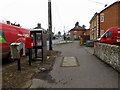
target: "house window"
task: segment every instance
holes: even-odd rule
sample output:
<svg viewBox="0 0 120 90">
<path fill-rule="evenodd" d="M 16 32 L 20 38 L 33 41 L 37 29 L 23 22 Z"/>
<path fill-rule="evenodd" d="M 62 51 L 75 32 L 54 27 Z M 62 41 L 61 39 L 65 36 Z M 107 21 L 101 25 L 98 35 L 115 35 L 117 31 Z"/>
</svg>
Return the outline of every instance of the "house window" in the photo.
<svg viewBox="0 0 120 90">
<path fill-rule="evenodd" d="M 74 31 L 74 33 L 77 33 L 77 31 Z"/>
<path fill-rule="evenodd" d="M 94 26 L 96 26 L 96 21 L 94 21 Z"/>
<path fill-rule="evenodd" d="M 104 22 L 104 15 L 101 15 L 101 22 Z"/>
<path fill-rule="evenodd" d="M 74 35 L 74 39 L 76 39 L 76 35 Z"/>
<path fill-rule="evenodd" d="M 94 26 L 93 21 L 92 23 L 92 29 Z"/>
</svg>

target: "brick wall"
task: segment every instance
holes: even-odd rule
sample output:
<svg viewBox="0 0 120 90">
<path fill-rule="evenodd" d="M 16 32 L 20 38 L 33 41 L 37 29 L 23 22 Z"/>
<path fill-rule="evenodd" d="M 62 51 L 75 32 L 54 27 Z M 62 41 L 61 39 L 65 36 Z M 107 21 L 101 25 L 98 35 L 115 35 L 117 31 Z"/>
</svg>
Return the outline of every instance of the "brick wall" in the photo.
<svg viewBox="0 0 120 90">
<path fill-rule="evenodd" d="M 95 55 L 103 61 L 105 62 L 120 72 L 120 46 L 113 45 L 100 43 L 95 43 L 94 48 L 94 55 Z"/>
<path fill-rule="evenodd" d="M 90 40 L 90 36 L 88 35 L 81 35 L 80 42 L 81 46 L 82 45 L 88 40 Z"/>
<path fill-rule="evenodd" d="M 119 11 L 120 13 L 119 8 L 120 10 L 119 6 L 120 8 L 120 2 L 118 3 L 116 3 L 114 4 L 108 8 L 104 10 L 100 13 L 100 18 L 103 14 L 104 18 L 104 22 L 101 22 L 100 20 L 100 31 L 103 30 L 104 30 L 104 32 L 109 28 L 117 26 L 119 26 L 119 23 L 120 21 L 118 21 L 120 18 Z"/>
<path fill-rule="evenodd" d="M 89 29 L 83 34 L 86 35 L 90 35 L 90 29 Z"/>
<path fill-rule="evenodd" d="M 99 23 L 99 16 L 95 14 L 95 17 L 94 15 L 90 23 L 90 40 L 92 40 L 98 37 L 99 31 L 98 33 L 99 25 L 98 27 Z"/>
<path fill-rule="evenodd" d="M 83 35 L 83 30 L 73 30 L 69 32 L 71 33 L 71 39 L 74 39 L 74 35 L 76 35 L 76 38 L 77 40 L 80 35 Z M 76 33 L 73 32 L 76 31 Z"/>
</svg>

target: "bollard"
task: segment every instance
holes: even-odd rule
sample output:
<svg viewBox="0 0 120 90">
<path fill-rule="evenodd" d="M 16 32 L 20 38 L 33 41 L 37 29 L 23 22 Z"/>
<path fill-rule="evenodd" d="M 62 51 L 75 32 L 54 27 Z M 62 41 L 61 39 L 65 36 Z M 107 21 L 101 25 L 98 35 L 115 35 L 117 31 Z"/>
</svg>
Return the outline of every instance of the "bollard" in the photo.
<svg viewBox="0 0 120 90">
<path fill-rule="evenodd" d="M 29 49 L 29 66 L 31 66 L 32 54 L 32 52 L 30 48 Z"/>
<path fill-rule="evenodd" d="M 20 72 L 21 68 L 20 59 L 17 59 L 18 69 Z"/>
</svg>

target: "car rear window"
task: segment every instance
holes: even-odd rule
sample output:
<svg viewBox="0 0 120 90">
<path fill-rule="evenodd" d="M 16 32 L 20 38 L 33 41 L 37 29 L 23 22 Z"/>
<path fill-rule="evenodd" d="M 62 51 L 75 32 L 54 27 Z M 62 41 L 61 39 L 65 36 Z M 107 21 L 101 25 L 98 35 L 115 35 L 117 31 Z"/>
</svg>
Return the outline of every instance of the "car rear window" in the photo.
<svg viewBox="0 0 120 90">
<path fill-rule="evenodd" d="M 0 43 L 6 43 L 5 34 L 5 32 L 4 31 L 0 31 Z"/>
</svg>

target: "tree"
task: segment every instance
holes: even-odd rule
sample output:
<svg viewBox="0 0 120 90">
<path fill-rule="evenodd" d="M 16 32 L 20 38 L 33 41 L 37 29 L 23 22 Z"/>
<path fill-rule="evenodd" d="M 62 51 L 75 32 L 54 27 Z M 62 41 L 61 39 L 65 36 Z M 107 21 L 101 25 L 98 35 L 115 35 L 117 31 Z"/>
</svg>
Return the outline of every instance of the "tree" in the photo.
<svg viewBox="0 0 120 90">
<path fill-rule="evenodd" d="M 16 21 L 15 23 L 11 23 L 11 25 L 21 27 L 20 24 L 16 24 Z"/>
</svg>

